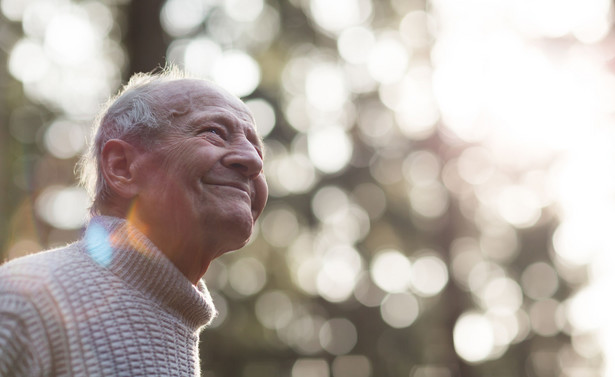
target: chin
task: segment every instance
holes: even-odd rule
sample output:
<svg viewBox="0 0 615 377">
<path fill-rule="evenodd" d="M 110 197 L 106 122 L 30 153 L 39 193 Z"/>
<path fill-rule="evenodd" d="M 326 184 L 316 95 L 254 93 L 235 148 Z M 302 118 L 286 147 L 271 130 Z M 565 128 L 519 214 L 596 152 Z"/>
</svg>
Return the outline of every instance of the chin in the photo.
<svg viewBox="0 0 615 377">
<path fill-rule="evenodd" d="M 232 244 L 234 248 L 231 250 L 237 250 L 245 246 L 249 242 L 253 232 L 254 228 L 251 218 L 248 222 L 246 219 L 232 221 L 224 228 L 228 231 L 224 233 L 231 239 L 236 240 Z"/>
<path fill-rule="evenodd" d="M 223 250 L 222 254 L 218 256 L 228 253 L 232 253 L 238 251 L 248 244 L 250 239 L 249 236 L 248 238 L 240 242 L 228 244 L 226 250 Z"/>
</svg>

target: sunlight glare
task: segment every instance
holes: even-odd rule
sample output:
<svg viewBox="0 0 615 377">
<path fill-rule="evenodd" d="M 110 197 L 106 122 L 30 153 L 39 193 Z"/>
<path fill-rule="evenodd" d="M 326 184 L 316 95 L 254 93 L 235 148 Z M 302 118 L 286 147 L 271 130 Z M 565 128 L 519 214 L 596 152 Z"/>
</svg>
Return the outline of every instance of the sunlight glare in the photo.
<svg viewBox="0 0 615 377">
<path fill-rule="evenodd" d="M 510 185 L 502 190 L 498 196 L 497 204 L 499 213 L 501 217 L 511 224 L 519 228 L 527 228 L 532 226 L 540 219 L 541 211 L 540 200 L 534 192 L 525 186 L 517 185 Z"/>
<path fill-rule="evenodd" d="M 165 31 L 171 35 L 177 37 L 188 34 L 197 29 L 206 17 L 211 7 L 206 0 L 166 0 L 162 8 L 160 18 L 161 23 Z"/>
<path fill-rule="evenodd" d="M 309 156 L 314 165 L 321 171 L 325 173 L 336 173 L 345 167 L 349 162 L 352 155 L 353 145 L 349 137 L 341 127 L 334 126 L 326 126 L 315 130 L 311 130 L 308 134 L 308 150 Z"/>
<path fill-rule="evenodd" d="M 273 129 L 276 123 L 276 118 L 275 111 L 273 107 L 267 100 L 260 98 L 256 98 L 245 101 L 246 106 L 250 109 L 255 120 L 257 132 L 261 138 L 265 138 Z"/>
<path fill-rule="evenodd" d="M 457 167 L 459 174 L 459 176 L 472 185 L 477 185 L 483 183 L 488 180 L 495 170 L 496 168 L 491 151 L 485 147 L 479 146 L 466 148 L 459 157 L 457 163 Z"/>
<path fill-rule="evenodd" d="M 370 52 L 375 42 L 375 37 L 372 31 L 364 27 L 354 27 L 343 30 L 337 41 L 338 50 L 341 57 L 350 63 L 355 64 L 365 63 L 367 60 Z"/>
<path fill-rule="evenodd" d="M 569 299 L 564 302 L 566 315 L 569 322 L 577 332 L 587 332 L 598 331 L 606 326 L 611 320 L 611 313 L 613 313 L 613 304 L 604 295 L 608 295 L 611 289 L 610 286 L 596 284 L 584 287 L 572 295 Z"/>
<path fill-rule="evenodd" d="M 373 9 L 371 0 L 338 0 L 334 1 L 326 0 L 309 0 L 310 10 L 311 15 L 318 25 L 326 31 L 336 34 L 347 28 L 359 25 L 363 23 L 372 15 Z"/>
<path fill-rule="evenodd" d="M 381 316 L 385 323 L 396 329 L 404 328 L 412 325 L 418 317 L 420 313 L 420 306 L 418 301 L 410 292 L 389 293 L 382 301 L 380 309 Z"/>
<path fill-rule="evenodd" d="M 222 51 L 220 46 L 208 38 L 203 37 L 192 39 L 185 45 L 185 49 L 183 55 L 183 64 L 186 70 L 197 77 L 206 78 L 210 75 L 212 70 L 216 63 L 222 56 Z"/>
<path fill-rule="evenodd" d="M 496 310 L 513 313 L 517 311 L 521 306 L 523 302 L 523 293 L 521 288 L 515 280 L 507 277 L 497 277 L 487 282 L 487 284 L 479 290 L 477 291 L 484 309 Z"/>
<path fill-rule="evenodd" d="M 454 339 L 454 346 L 457 354 L 470 363 L 476 363 L 487 359 L 494 348 L 494 343 L 495 339 L 494 330 L 489 320 L 484 316 L 475 312 L 467 312 L 459 317 L 454 327 L 453 337 Z"/>
<path fill-rule="evenodd" d="M 391 249 L 386 249 L 377 253 L 371 261 L 370 274 L 375 284 L 382 289 L 391 293 L 401 292 L 407 290 L 411 281 L 412 268 L 411 263 L 407 257 L 397 250 Z"/>
<path fill-rule="evenodd" d="M 97 223 L 92 223 L 87 228 L 84 237 L 85 245 L 88 253 L 96 263 L 104 267 L 108 267 L 112 260 L 113 254 L 113 249 L 110 243 L 109 236 L 110 236 L 106 229 L 101 225 Z"/>
<path fill-rule="evenodd" d="M 293 153 L 283 156 L 274 161 L 267 159 L 267 165 L 269 165 L 280 185 L 287 191 L 294 194 L 309 192 L 317 181 L 317 176 L 314 166 L 308 157 L 303 154 L 297 153 Z M 269 173 L 267 176 L 272 177 Z"/>
<path fill-rule="evenodd" d="M 36 199 L 35 204 L 36 211 L 39 216 L 49 224 L 59 229 L 77 229 L 84 225 L 87 217 L 88 209 L 90 205 L 90 200 L 85 190 L 79 187 L 48 186 Z"/>
<path fill-rule="evenodd" d="M 396 35 L 392 34 L 384 34 L 377 38 L 375 44 L 370 53 L 368 64 L 368 68 L 370 73 L 374 79 L 381 83 L 392 83 L 402 78 L 405 73 L 409 63 L 411 51 L 405 47 Z"/>
<path fill-rule="evenodd" d="M 31 6 L 36 3 L 36 0 L 4 0 L 0 2 L 0 10 L 5 17 L 9 20 L 17 22 L 21 20 L 24 13 Z"/>
<path fill-rule="evenodd" d="M 536 1 L 524 0 L 518 7 L 518 14 L 513 18 L 520 30 L 524 31 L 530 37 L 545 37 L 550 38 L 561 37 L 567 34 L 573 34 L 581 41 L 587 43 L 594 43 L 605 37 L 605 30 L 608 26 L 609 21 L 607 16 L 611 10 L 611 2 L 607 0 L 568 0 L 564 1 L 552 0 L 544 0 Z"/>
<path fill-rule="evenodd" d="M 214 81 L 237 96 L 242 97 L 250 95 L 257 87 L 260 83 L 261 79 L 261 73 L 259 64 L 254 58 L 245 52 L 240 50 L 229 50 L 224 52 L 220 59 L 217 60 L 212 68 L 212 77 Z"/>
<path fill-rule="evenodd" d="M 263 0 L 224 0 L 224 9 L 227 14 L 234 20 L 240 22 L 252 22 L 256 20 L 262 13 L 264 8 L 264 4 Z"/>
<path fill-rule="evenodd" d="M 436 101 L 433 93 L 432 82 L 432 73 L 430 68 L 426 66 L 413 67 L 399 80 L 389 84 L 382 84 L 379 91 L 379 97 L 384 104 L 396 112 L 395 117 L 400 130 L 405 136 L 412 140 L 420 140 L 425 139 L 430 136 L 435 131 L 435 127 L 440 115 Z"/>
<path fill-rule="evenodd" d="M 413 290 L 420 296 L 428 297 L 437 295 L 442 291 L 448 282 L 448 270 L 446 265 L 442 259 L 434 255 L 426 255 L 418 258 L 412 265 L 411 282 Z"/>
<path fill-rule="evenodd" d="M 403 39 L 407 41 L 412 47 L 417 48 L 428 46 L 433 40 L 436 27 L 436 22 L 431 14 L 421 10 L 415 10 L 406 14 L 400 23 L 399 28 L 400 33 Z"/>
<path fill-rule="evenodd" d="M 8 69 L 12 76 L 25 83 L 36 82 L 44 77 L 50 68 L 51 63 L 42 46 L 36 41 L 32 39 L 21 39 L 13 46 L 8 61 Z"/>
<path fill-rule="evenodd" d="M 24 32 L 24 34 L 30 37 L 40 39 L 44 38 L 48 25 L 57 13 L 64 11 L 63 7 L 58 7 L 58 4 L 54 1 L 35 1 L 28 5 L 23 15 L 22 25 Z"/>
<path fill-rule="evenodd" d="M 101 42 L 100 38 L 93 29 L 91 24 L 85 15 L 80 12 L 64 12 L 58 14 L 52 18 L 46 29 L 44 44 L 46 51 L 52 59 L 61 64 L 75 66 L 83 63 L 89 60 L 101 46 Z"/>
<path fill-rule="evenodd" d="M 306 77 L 305 88 L 306 97 L 311 104 L 318 109 L 325 111 L 333 111 L 338 109 L 348 100 L 349 96 L 348 89 L 343 77 L 343 72 L 337 65 L 326 63 L 316 65 L 309 70 Z"/>
<path fill-rule="evenodd" d="M 86 136 L 85 129 L 80 125 L 67 120 L 57 119 L 46 129 L 44 136 L 44 141 L 46 149 L 53 155 L 58 158 L 63 159 L 73 158 L 82 152 L 86 145 Z"/>
<path fill-rule="evenodd" d="M 328 250 L 323 257 L 322 266 L 316 278 L 317 288 L 320 296 L 331 302 L 341 302 L 347 300 L 352 294 L 355 288 L 357 281 L 362 270 L 362 260 L 360 255 L 357 250 L 349 246 L 345 246 L 341 245 Z"/>
</svg>

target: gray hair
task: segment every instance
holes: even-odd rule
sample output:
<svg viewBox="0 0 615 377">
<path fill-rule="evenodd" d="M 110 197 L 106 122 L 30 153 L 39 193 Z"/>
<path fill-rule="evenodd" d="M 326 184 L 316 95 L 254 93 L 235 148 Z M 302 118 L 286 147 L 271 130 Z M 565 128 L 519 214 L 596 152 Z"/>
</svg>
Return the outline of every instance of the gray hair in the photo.
<svg viewBox="0 0 615 377">
<path fill-rule="evenodd" d="M 124 140 L 148 149 L 154 146 L 161 133 L 171 125 L 171 116 L 160 102 L 160 97 L 156 95 L 156 91 L 162 84 L 177 80 L 189 78 L 186 73 L 175 66 L 169 66 L 156 73 L 138 73 L 132 76 L 127 84 L 113 97 L 105 104 L 94 121 L 92 136 L 89 143 L 88 149 L 79 162 L 78 169 L 81 184 L 85 187 L 93 201 L 90 211 L 92 215 L 99 214 L 100 204 L 110 197 L 112 193 L 110 188 L 105 180 L 101 167 L 101 157 L 103 148 L 107 141 L 114 139 Z"/>
</svg>

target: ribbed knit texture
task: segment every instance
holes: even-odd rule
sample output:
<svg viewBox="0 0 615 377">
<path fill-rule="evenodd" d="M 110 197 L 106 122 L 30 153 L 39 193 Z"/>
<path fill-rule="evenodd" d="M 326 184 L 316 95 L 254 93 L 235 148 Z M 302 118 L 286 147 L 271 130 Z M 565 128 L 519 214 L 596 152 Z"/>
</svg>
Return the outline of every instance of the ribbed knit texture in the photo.
<svg viewBox="0 0 615 377">
<path fill-rule="evenodd" d="M 43 252 L 11 261 L 0 266 L 0 376 L 200 376 L 198 345 L 199 331 L 215 317 L 215 309 L 205 285 L 201 282 L 195 287 L 144 235 L 121 219 L 100 216 L 93 219 L 88 226 L 83 239 L 66 247 Z"/>
</svg>

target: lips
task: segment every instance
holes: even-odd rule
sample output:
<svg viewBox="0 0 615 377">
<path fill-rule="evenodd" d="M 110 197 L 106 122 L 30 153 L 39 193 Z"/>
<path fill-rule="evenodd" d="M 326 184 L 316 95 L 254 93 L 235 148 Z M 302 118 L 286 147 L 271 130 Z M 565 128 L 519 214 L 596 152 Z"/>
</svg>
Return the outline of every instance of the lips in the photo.
<svg viewBox="0 0 615 377">
<path fill-rule="evenodd" d="M 231 184 L 223 184 L 218 186 L 229 187 L 234 188 L 240 190 L 244 192 L 250 196 L 250 192 L 248 188 L 241 186 L 243 185 Z"/>
<path fill-rule="evenodd" d="M 252 190 L 251 190 L 248 184 L 246 184 L 239 182 L 214 182 L 216 183 L 202 181 L 204 184 L 213 186 L 228 187 L 232 188 L 237 189 L 246 193 L 250 199 L 254 199 L 253 198 Z"/>
</svg>

